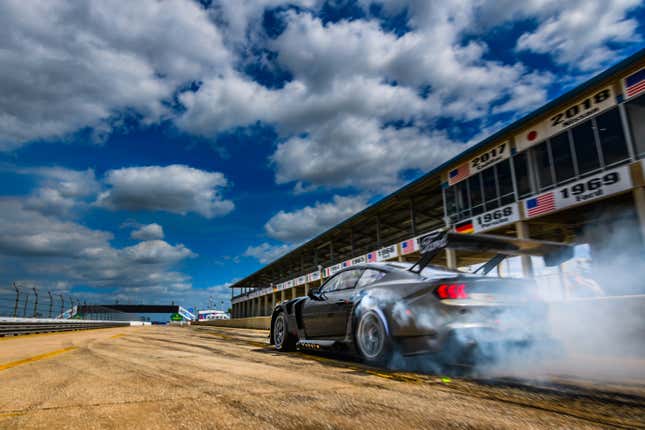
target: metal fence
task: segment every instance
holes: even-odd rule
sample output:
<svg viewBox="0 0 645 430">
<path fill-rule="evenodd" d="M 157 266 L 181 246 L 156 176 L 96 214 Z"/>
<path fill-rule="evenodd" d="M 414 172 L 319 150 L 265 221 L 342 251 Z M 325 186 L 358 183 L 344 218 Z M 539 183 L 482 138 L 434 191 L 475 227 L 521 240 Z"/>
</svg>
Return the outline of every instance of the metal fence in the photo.
<svg viewBox="0 0 645 430">
<path fill-rule="evenodd" d="M 69 318 L 71 315 L 64 315 L 77 306 L 90 304 L 83 298 L 65 292 L 55 291 L 13 283 L 9 286 L 0 286 L 0 317 L 25 318 Z M 73 315 L 76 319 L 99 320 L 123 320 L 123 315 L 110 309 L 93 306 L 93 313 Z"/>
</svg>

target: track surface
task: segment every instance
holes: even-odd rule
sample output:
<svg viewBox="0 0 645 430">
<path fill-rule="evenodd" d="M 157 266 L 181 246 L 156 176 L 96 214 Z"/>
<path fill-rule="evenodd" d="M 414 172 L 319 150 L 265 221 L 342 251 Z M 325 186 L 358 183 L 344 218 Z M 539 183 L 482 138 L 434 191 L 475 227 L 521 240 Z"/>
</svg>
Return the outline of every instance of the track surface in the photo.
<svg viewBox="0 0 645 430">
<path fill-rule="evenodd" d="M 645 428 L 645 387 L 637 384 L 619 387 L 585 383 L 531 386 L 515 381 L 479 381 L 383 370 L 364 366 L 359 363 L 300 353 L 277 354 L 265 342 L 266 332 L 208 327 L 157 327 L 153 326 L 95 330 L 84 332 L 28 336 L 0 341 L 0 428 L 223 428 L 284 429 L 295 428 L 435 428 L 462 429 Z"/>
</svg>

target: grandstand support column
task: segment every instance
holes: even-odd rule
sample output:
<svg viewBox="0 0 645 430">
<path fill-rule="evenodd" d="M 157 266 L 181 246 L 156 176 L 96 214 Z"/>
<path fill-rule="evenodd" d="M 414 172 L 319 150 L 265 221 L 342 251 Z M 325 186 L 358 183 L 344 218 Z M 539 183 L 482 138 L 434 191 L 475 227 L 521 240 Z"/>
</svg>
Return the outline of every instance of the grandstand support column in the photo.
<svg viewBox="0 0 645 430">
<path fill-rule="evenodd" d="M 269 297 L 268 295 L 264 295 L 263 298 L 263 310 L 262 315 L 266 316 L 267 315 L 270 313 L 269 306 Z"/>
<path fill-rule="evenodd" d="M 645 243 L 645 187 L 638 187 L 633 189 L 633 194 L 634 202 L 636 211 L 638 215 L 641 235 L 644 243 Z"/>
<path fill-rule="evenodd" d="M 271 293 L 271 311 L 275 308 L 277 299 L 275 291 Z"/>
<path fill-rule="evenodd" d="M 291 296 L 292 299 L 297 297 L 297 287 L 293 287 L 291 290 L 292 293 Z"/>
<path fill-rule="evenodd" d="M 280 302 L 282 302 L 286 300 L 286 289 L 285 291 L 284 289 L 280 292 L 281 296 Z"/>
<path fill-rule="evenodd" d="M 530 235 L 529 226 L 527 222 L 523 221 L 519 221 L 515 223 L 517 238 L 522 239 L 530 239 Z M 532 262 L 530 256 L 521 256 L 521 263 L 523 275 L 525 277 L 533 277 L 533 269 Z"/>
<path fill-rule="evenodd" d="M 447 249 L 445 250 L 446 254 L 447 267 L 452 269 L 456 269 L 457 267 L 457 258 L 456 251 L 453 249 Z"/>
<path fill-rule="evenodd" d="M 307 283 L 309 282 L 305 283 L 304 290 L 305 296 L 307 296 L 309 292 L 309 283 Z"/>
</svg>

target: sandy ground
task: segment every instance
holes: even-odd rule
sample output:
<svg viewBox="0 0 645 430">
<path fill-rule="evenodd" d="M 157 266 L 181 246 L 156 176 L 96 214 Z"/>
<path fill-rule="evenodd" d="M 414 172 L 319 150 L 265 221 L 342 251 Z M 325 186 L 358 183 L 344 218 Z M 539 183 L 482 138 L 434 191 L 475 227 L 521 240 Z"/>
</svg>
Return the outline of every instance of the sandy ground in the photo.
<svg viewBox="0 0 645 430">
<path fill-rule="evenodd" d="M 532 385 L 505 380 L 496 382 L 388 371 L 364 366 L 356 362 L 300 353 L 278 354 L 265 341 L 266 331 L 196 327 L 189 328 L 154 326 L 111 329 L 0 339 L 0 428 L 129 428 L 252 429 L 353 428 L 378 429 L 423 428 L 474 429 L 645 428 L 645 389 L 642 385 L 601 386 L 596 383 Z"/>
</svg>

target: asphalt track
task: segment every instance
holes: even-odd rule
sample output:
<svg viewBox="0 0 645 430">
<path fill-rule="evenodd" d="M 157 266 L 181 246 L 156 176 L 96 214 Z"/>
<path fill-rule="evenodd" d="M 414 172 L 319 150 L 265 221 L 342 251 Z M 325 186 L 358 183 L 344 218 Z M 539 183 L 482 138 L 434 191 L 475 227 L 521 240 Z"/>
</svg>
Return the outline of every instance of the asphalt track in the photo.
<svg viewBox="0 0 645 430">
<path fill-rule="evenodd" d="M 82 332 L 26 336 L 0 340 L 0 428 L 85 428 L 265 429 L 339 428 L 392 429 L 407 428 L 464 429 L 645 428 L 645 386 L 639 381 L 617 385 L 585 380 L 554 380 L 535 382 L 503 379 L 478 380 L 386 370 L 364 366 L 354 361 L 301 353 L 277 354 L 265 341 L 266 332 L 208 327 L 157 327 L 153 326 L 93 330 Z"/>
</svg>

